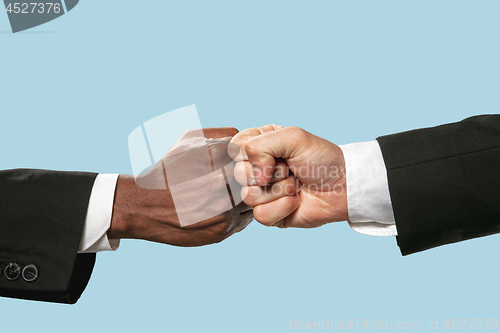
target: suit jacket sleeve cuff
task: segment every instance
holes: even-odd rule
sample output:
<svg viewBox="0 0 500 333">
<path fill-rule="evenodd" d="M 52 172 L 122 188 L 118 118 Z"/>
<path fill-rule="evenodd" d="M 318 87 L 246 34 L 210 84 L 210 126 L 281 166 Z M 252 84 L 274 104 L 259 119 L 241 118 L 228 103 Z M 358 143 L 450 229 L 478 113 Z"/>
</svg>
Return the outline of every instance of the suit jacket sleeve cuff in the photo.
<svg viewBox="0 0 500 333">
<path fill-rule="evenodd" d="M 0 277 L 0 296 L 71 304 L 76 303 L 89 281 L 95 262 L 95 254 L 77 254 L 88 206 L 91 191 L 96 175 L 92 173 L 18 169 L 0 171 L 0 223 L 2 230 L 0 234 L 0 266 L 6 267 L 11 263 L 15 263 L 22 270 L 29 265 L 35 265 L 39 271 L 35 279 L 30 281 L 22 273 L 13 279 L 8 279 L 5 270 Z"/>
<path fill-rule="evenodd" d="M 390 192 L 398 234 L 397 241 L 403 255 L 425 250 L 438 246 L 492 234 L 500 232 L 500 206 L 497 201 L 500 196 L 500 115 L 483 115 L 469 118 L 459 122 L 380 137 L 378 139 L 387 169 Z"/>
</svg>

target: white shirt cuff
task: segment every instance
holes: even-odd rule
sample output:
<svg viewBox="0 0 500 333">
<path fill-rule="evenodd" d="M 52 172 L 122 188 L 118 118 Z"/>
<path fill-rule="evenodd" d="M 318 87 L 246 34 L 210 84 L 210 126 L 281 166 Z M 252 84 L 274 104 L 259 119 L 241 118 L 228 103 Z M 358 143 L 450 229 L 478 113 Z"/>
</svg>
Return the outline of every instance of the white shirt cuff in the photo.
<svg viewBox="0 0 500 333">
<path fill-rule="evenodd" d="M 348 212 L 349 218 L 348 222 L 352 229 L 360 233 L 375 236 L 393 236 L 397 235 L 397 231 L 394 218 L 390 196 L 387 177 L 387 172 L 378 141 L 370 141 L 339 146 L 343 151 L 346 167 Z"/>
<path fill-rule="evenodd" d="M 118 174 L 99 174 L 96 178 L 92 190 L 89 202 L 86 219 L 82 235 L 78 253 L 93 253 L 103 251 L 114 251 L 118 249 L 120 241 L 107 238 L 107 230 L 110 228 L 114 202 L 114 198 Z"/>
</svg>

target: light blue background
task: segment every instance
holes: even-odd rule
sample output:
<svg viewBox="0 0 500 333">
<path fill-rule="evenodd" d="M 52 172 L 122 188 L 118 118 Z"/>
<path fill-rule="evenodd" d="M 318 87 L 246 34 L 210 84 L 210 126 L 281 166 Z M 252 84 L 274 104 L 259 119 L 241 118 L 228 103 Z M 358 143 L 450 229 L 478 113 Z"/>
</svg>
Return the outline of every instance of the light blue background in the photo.
<svg viewBox="0 0 500 333">
<path fill-rule="evenodd" d="M 24 33 L 11 34 L 6 14 L 0 14 L 1 169 L 21 167 L 93 171 L 104 173 L 131 173 L 127 144 L 128 134 L 143 122 L 168 111 L 195 103 L 203 126 L 234 126 L 240 129 L 267 124 L 296 125 L 338 144 L 372 140 L 380 135 L 456 121 L 475 114 L 496 113 L 500 110 L 499 1 L 290 1 L 97 1 L 83 0 L 68 15 Z M 290 319 L 304 321 L 365 319 L 374 322 L 405 322 L 438 320 L 441 328 L 446 319 L 499 319 L 499 236 L 491 236 L 402 257 L 393 237 L 379 238 L 357 234 L 345 223 L 332 224 L 313 230 L 274 230 L 254 223 L 243 232 L 218 245 L 186 249 L 125 239 L 117 253 L 99 253 L 93 277 L 78 304 L 70 306 L 0 298 L 1 331 L 27 330 L 28 326 L 39 332 L 290 332 Z"/>
</svg>

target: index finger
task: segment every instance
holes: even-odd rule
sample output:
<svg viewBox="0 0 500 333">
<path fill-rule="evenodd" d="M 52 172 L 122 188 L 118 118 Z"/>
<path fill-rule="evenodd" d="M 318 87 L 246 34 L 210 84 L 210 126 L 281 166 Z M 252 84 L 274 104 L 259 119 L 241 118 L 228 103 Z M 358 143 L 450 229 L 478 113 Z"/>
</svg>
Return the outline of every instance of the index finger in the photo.
<svg viewBox="0 0 500 333">
<path fill-rule="evenodd" d="M 247 142 L 253 138 L 265 133 L 275 131 L 283 128 L 284 127 L 275 124 L 271 124 L 266 126 L 249 128 L 242 131 L 235 135 L 231 141 L 228 148 L 228 153 L 231 158 L 236 161 L 244 161 L 249 159 L 245 151 L 245 146 Z"/>
</svg>

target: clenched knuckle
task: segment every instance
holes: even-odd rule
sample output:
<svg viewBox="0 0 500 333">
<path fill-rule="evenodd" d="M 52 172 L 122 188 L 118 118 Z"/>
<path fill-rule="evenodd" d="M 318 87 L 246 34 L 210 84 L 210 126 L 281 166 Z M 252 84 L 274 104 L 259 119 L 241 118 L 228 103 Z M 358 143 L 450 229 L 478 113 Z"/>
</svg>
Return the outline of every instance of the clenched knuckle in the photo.
<svg viewBox="0 0 500 333">
<path fill-rule="evenodd" d="M 288 196 L 288 198 L 287 196 L 285 201 L 284 199 L 284 206 L 287 211 L 293 211 L 296 207 L 296 202 L 292 196 Z"/>
<path fill-rule="evenodd" d="M 259 149 L 259 145 L 257 144 L 256 140 L 249 140 L 246 144 L 244 148 L 245 148 L 245 152 L 246 152 L 248 156 L 254 156 L 258 153 Z"/>
<path fill-rule="evenodd" d="M 267 225 L 271 224 L 270 223 L 269 218 L 268 220 L 267 215 L 265 212 L 262 208 L 262 206 L 257 206 L 255 207 L 253 212 L 255 220 L 256 220 L 262 224 Z"/>
<path fill-rule="evenodd" d="M 303 138 L 307 137 L 307 132 L 303 129 L 299 127 L 293 126 L 289 126 L 291 127 L 287 127 L 287 130 L 291 135 L 293 137 L 300 140 L 301 139 L 305 139 Z"/>
<path fill-rule="evenodd" d="M 244 203 L 249 206 L 252 207 L 254 206 L 254 200 L 250 193 L 249 187 L 243 187 L 240 192 L 241 197 Z"/>
<path fill-rule="evenodd" d="M 229 126 L 231 127 L 227 127 L 227 128 L 229 131 L 234 133 L 233 136 L 239 133 L 238 129 L 235 128 L 235 127 Z"/>
</svg>

